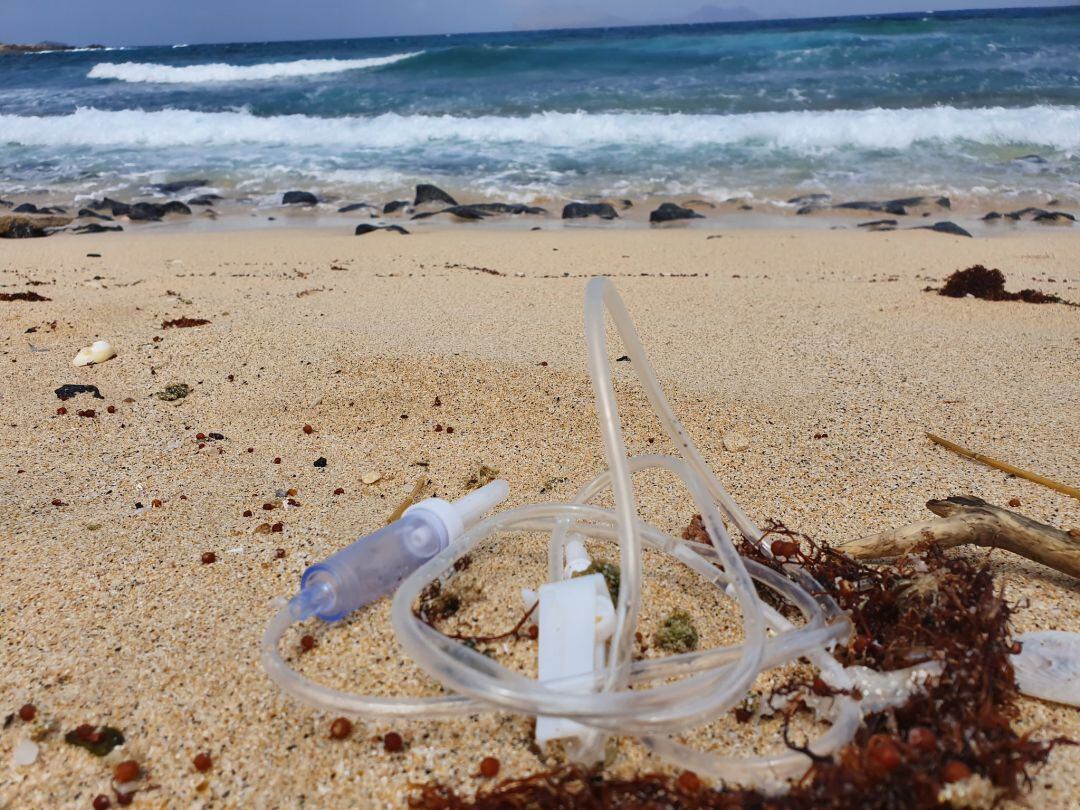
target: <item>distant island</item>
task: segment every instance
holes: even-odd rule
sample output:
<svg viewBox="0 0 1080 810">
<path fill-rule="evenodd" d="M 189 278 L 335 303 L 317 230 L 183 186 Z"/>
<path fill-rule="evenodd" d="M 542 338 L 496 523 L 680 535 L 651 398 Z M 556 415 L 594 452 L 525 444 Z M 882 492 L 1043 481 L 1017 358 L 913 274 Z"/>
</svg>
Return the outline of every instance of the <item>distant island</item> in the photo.
<svg viewBox="0 0 1080 810">
<path fill-rule="evenodd" d="M 64 51 L 77 50 L 76 46 L 73 46 L 61 43 L 47 42 L 33 44 L 12 44 L 0 43 L 0 54 L 7 53 L 37 53 L 49 51 Z M 92 44 L 84 47 L 87 49 L 104 50 L 106 46 L 99 44 Z"/>
</svg>

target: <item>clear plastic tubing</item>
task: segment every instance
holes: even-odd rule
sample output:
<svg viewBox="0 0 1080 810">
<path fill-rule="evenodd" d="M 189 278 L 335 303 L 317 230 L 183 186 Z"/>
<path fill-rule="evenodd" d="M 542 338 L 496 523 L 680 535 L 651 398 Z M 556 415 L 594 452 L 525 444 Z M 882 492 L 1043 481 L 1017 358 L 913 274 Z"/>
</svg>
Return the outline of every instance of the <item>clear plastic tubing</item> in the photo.
<svg viewBox="0 0 1080 810">
<path fill-rule="evenodd" d="M 271 620 L 262 642 L 262 661 L 270 678 L 289 694 L 323 710 L 382 719 L 398 717 L 433 719 L 496 710 L 571 718 L 591 728 L 580 743 L 567 747 L 571 757 L 588 764 L 599 760 L 607 734 L 635 735 L 654 753 L 706 776 L 775 789 L 811 765 L 807 755 L 784 748 L 774 755 L 730 758 L 689 748 L 670 737 L 717 719 L 744 698 L 762 671 L 808 658 L 833 687 L 849 687 L 854 679 L 827 651 L 850 636 L 850 622 L 805 568 L 788 564 L 782 573 L 740 557 L 728 534 L 727 524 L 769 554 L 759 529 L 721 485 L 668 404 L 627 311 L 610 280 L 593 279 L 585 296 L 585 326 L 588 361 L 608 468 L 582 487 L 572 503 L 521 506 L 483 520 L 445 544 L 407 514 L 391 543 L 380 531 L 307 570 L 300 594 Z M 416 617 L 411 609 L 423 589 L 482 543 L 510 530 L 549 533 L 549 579 L 562 579 L 565 545 L 570 538 L 618 544 L 621 578 L 614 633 L 602 669 L 591 675 L 542 683 L 522 675 L 436 631 Z M 394 591 L 390 616 L 400 644 L 420 668 L 452 694 L 434 697 L 379 697 L 358 695 L 320 685 L 294 672 L 283 660 L 277 647 L 290 624 L 308 615 L 335 621 L 378 595 Z M 742 644 L 645 661 L 633 661 L 631 651 L 641 609 L 642 553 L 645 546 L 674 557 L 733 602 L 742 617 Z M 659 455 L 628 457 L 614 394 L 604 317 L 609 315 L 658 419 L 678 451 L 678 457 Z M 632 474 L 649 469 L 664 469 L 684 483 L 706 528 L 710 544 L 683 541 L 638 519 Z M 820 700 L 816 709 L 831 724 L 808 748 L 818 755 L 829 755 L 851 740 L 862 718 L 856 701 L 840 696 Z M 797 627 L 760 600 L 755 583 L 771 589 L 799 610 L 804 620 Z M 877 697 L 886 702 L 906 698 L 902 677 L 882 677 Z M 406 565 L 399 559 L 403 534 L 413 538 L 422 551 Z M 615 508 L 600 508 L 590 502 L 610 489 Z M 322 583 L 335 581 L 338 595 L 331 604 Z M 597 691 L 577 691 L 584 681 Z"/>
</svg>

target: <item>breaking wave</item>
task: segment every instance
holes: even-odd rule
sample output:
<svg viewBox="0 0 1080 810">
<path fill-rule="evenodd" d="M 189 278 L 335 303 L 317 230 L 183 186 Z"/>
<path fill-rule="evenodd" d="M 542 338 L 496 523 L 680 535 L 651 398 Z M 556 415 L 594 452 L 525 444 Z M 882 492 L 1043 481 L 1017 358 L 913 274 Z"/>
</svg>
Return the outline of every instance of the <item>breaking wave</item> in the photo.
<svg viewBox="0 0 1080 810">
<path fill-rule="evenodd" d="M 133 62 L 117 63 L 98 63 L 86 75 L 93 79 L 113 79 L 126 82 L 176 84 L 191 84 L 265 80 L 319 75 L 384 66 L 420 55 L 422 51 L 356 59 L 314 59 L 241 65 L 217 63 L 183 66 Z"/>
<path fill-rule="evenodd" d="M 68 116 L 0 116 L 0 142 L 32 146 L 82 146 L 151 148 L 161 146 L 259 144 L 308 147 L 345 146 L 362 149 L 391 150 L 450 144 L 530 146 L 545 149 L 613 147 L 660 147 L 686 149 L 714 146 L 741 146 L 811 155 L 847 148 L 900 151 L 922 143 L 1046 147 L 1068 152 L 1080 149 L 1080 107 L 1040 105 L 1023 108 L 930 108 L 809 111 L 713 115 L 612 113 L 541 113 L 525 116 L 437 116 L 386 114 L 377 116 L 326 118 L 298 115 L 259 117 L 247 111 L 207 112 L 173 109 L 157 111 L 80 109 Z"/>
</svg>

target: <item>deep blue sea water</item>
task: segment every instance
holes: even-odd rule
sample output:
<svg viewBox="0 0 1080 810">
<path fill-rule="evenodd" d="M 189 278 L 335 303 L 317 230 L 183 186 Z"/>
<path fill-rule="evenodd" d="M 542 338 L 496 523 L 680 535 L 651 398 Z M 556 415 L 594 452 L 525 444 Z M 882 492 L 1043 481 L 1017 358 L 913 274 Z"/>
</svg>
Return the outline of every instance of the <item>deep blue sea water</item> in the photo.
<svg viewBox="0 0 1080 810">
<path fill-rule="evenodd" d="M 1080 200 L 1080 8 L 925 14 L 753 23 L 325 41 L 167 46 L 0 56 L 0 197 L 46 189 L 63 196 L 134 193 L 154 182 L 196 176 L 225 191 L 267 201 L 294 187 L 357 199 L 400 192 L 421 180 L 500 199 L 570 198 L 586 194 L 786 197 L 793 193 L 824 191 L 851 198 L 930 192 L 973 198 L 1006 196 Z"/>
</svg>

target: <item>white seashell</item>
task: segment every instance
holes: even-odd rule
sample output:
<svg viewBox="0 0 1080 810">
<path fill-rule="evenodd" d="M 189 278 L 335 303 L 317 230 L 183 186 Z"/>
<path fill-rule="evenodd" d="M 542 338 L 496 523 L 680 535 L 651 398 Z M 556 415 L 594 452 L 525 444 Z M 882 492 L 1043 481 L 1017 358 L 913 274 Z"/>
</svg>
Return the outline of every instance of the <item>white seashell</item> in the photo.
<svg viewBox="0 0 1080 810">
<path fill-rule="evenodd" d="M 1022 693 L 1047 700 L 1080 707 L 1080 634 L 1058 631 L 1024 633 L 1013 638 L 1022 644 L 1021 652 L 1011 657 L 1018 685 Z"/>
<path fill-rule="evenodd" d="M 101 363 L 115 356 L 116 352 L 109 342 L 104 340 L 94 342 L 91 346 L 80 349 L 72 362 L 72 366 L 84 366 L 97 363 Z"/>
<path fill-rule="evenodd" d="M 12 754 L 13 763 L 17 766 L 28 766 L 34 764 L 37 759 L 39 751 L 38 745 L 31 741 L 23 739 L 14 748 Z"/>
<path fill-rule="evenodd" d="M 377 472 L 372 471 L 364 474 L 361 479 L 363 483 L 368 485 L 373 484 L 381 480 L 382 476 L 381 474 Z"/>
<path fill-rule="evenodd" d="M 750 445 L 749 440 L 741 434 L 736 432 L 730 432 L 723 435 L 722 441 L 724 448 L 730 452 L 739 452 L 747 450 Z"/>
</svg>

